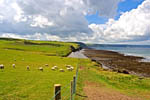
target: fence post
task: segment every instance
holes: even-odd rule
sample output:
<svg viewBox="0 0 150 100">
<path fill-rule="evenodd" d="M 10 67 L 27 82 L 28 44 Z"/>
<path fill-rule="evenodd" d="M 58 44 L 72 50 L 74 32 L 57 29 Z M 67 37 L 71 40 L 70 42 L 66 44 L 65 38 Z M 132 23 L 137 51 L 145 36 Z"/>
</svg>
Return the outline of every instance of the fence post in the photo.
<svg viewBox="0 0 150 100">
<path fill-rule="evenodd" d="M 73 95 L 75 93 L 76 83 L 76 76 L 74 76 L 73 79 Z"/>
<path fill-rule="evenodd" d="M 71 87 L 70 91 L 71 93 L 70 100 L 73 100 L 73 81 L 71 81 Z"/>
<path fill-rule="evenodd" d="M 54 89 L 55 93 L 55 100 L 61 100 L 61 85 L 59 84 L 55 84 L 54 87 L 55 91 Z"/>
</svg>

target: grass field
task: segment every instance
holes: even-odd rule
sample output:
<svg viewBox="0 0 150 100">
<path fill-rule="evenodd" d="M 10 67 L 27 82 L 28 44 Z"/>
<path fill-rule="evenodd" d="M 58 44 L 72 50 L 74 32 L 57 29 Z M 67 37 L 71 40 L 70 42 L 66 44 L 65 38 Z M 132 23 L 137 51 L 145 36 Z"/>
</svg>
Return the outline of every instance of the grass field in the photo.
<svg viewBox="0 0 150 100">
<path fill-rule="evenodd" d="M 76 66 L 78 62 L 78 59 L 63 57 L 61 56 L 65 56 L 70 52 L 71 52 L 70 46 L 72 45 L 77 49 L 78 45 L 74 43 L 53 42 L 43 41 L 36 41 L 18 40 L 4 39 L 0 39 L 0 64 L 4 64 L 5 65 L 5 69 L 0 69 L 0 100 L 50 100 L 54 93 L 53 88 L 54 84 L 61 84 L 62 88 L 68 84 L 67 89 L 62 90 L 62 92 L 67 90 L 69 91 L 70 82 L 75 74 L 76 70 Z M 59 70 L 53 71 L 50 68 L 56 65 L 58 68 L 62 68 L 65 69 L 65 72 L 59 72 Z M 71 65 L 75 67 L 75 69 L 71 72 L 66 70 L 65 64 L 66 65 Z M 38 70 L 39 67 L 43 67 L 44 71 L 43 72 Z M 30 71 L 27 71 L 26 66 L 30 66 Z M 16 66 L 15 70 L 12 66 L 12 63 L 13 64 L 17 65 Z M 46 67 L 45 64 L 49 64 L 49 67 Z"/>
<path fill-rule="evenodd" d="M 136 76 L 124 74 L 119 74 L 115 72 L 105 71 L 98 66 L 95 62 L 92 62 L 88 59 L 82 59 L 68 58 L 64 56 L 68 55 L 71 51 L 70 46 L 78 49 L 79 45 L 72 43 L 59 42 L 39 41 L 24 40 L 10 39 L 0 39 L 0 64 L 5 64 L 5 69 L 0 69 L 0 100 L 52 100 L 54 93 L 54 84 L 62 84 L 62 100 L 68 100 L 70 93 L 70 82 L 76 73 L 76 69 L 78 63 L 80 62 L 79 74 L 77 82 L 77 93 L 81 95 L 85 95 L 83 90 L 86 81 L 93 82 L 102 85 L 107 88 L 110 88 L 121 93 L 125 94 L 129 96 L 142 98 L 142 100 L 149 100 L 150 96 L 149 97 L 150 91 L 150 78 L 140 78 Z M 50 69 L 55 65 L 59 68 L 65 69 L 65 72 L 59 72 L 59 70 L 54 71 Z M 75 67 L 75 69 L 71 72 L 67 71 L 65 65 L 71 65 Z M 83 100 L 84 98 L 76 95 L 74 100 Z M 38 70 L 39 67 L 44 67 L 44 72 Z M 26 66 L 30 66 L 30 71 L 27 71 Z M 12 64 L 16 64 L 16 68 L 12 68 Z M 46 67 L 45 64 L 49 64 L 49 67 Z"/>
<path fill-rule="evenodd" d="M 98 68 L 97 65 L 93 63 L 95 62 L 89 63 L 84 63 L 84 61 L 81 63 L 82 67 L 79 71 L 79 76 L 77 86 L 77 93 L 81 95 L 83 95 L 81 96 L 79 96 L 77 95 L 75 100 L 83 100 L 87 97 L 81 97 L 84 96 L 86 96 L 83 90 L 86 85 L 85 82 L 89 82 L 99 84 L 99 85 L 103 90 L 104 88 L 108 91 L 111 90 L 116 91 L 123 94 L 128 96 L 131 97 L 136 98 L 140 98 L 140 100 L 150 100 L 150 78 L 142 78 L 137 76 L 126 74 L 121 74 L 116 72 L 106 71 L 99 67 Z M 117 99 L 115 100 L 121 100 L 119 99 L 115 98 Z M 109 98 L 109 95 L 108 96 Z"/>
</svg>

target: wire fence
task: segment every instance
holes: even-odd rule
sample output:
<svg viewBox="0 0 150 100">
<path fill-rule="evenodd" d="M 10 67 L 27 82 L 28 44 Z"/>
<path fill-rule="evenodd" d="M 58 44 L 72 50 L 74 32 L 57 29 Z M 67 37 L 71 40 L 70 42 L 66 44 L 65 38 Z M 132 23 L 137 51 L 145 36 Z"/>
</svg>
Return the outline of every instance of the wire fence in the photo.
<svg viewBox="0 0 150 100">
<path fill-rule="evenodd" d="M 49 100 L 74 100 L 76 92 L 76 85 L 77 87 L 76 83 L 77 85 L 78 73 L 79 68 L 80 64 L 79 66 L 80 60 L 79 58 L 78 61 L 79 61 L 77 65 L 76 74 L 73 78 L 73 79 L 72 83 L 69 83 L 62 88 L 59 88 L 61 89 L 56 92 L 56 90 L 54 96 Z M 59 96 L 61 97 L 58 97 Z"/>
<path fill-rule="evenodd" d="M 67 93 L 70 93 L 69 89 L 70 90 L 70 87 L 68 87 L 70 84 L 68 84 L 55 93 L 54 96 L 50 100 L 55 100 L 55 98 L 58 94 L 62 92 L 63 94 L 62 96 L 65 96 L 65 93 L 67 95 Z M 69 92 L 68 91 L 69 91 Z M 63 99 L 62 99 L 63 100 Z M 64 100 L 65 100 L 65 99 Z"/>
</svg>

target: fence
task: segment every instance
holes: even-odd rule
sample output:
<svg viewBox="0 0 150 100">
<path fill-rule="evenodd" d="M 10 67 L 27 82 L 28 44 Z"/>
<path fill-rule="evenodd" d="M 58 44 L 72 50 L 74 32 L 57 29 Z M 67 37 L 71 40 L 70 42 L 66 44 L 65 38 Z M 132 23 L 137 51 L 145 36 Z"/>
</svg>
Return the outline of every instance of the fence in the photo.
<svg viewBox="0 0 150 100">
<path fill-rule="evenodd" d="M 76 87 L 78 76 L 79 63 L 78 63 L 76 71 L 76 75 L 74 76 L 72 81 L 68 84 L 62 88 L 61 89 L 61 84 L 55 84 L 54 87 L 54 96 L 49 100 L 74 100 L 76 92 Z"/>
</svg>

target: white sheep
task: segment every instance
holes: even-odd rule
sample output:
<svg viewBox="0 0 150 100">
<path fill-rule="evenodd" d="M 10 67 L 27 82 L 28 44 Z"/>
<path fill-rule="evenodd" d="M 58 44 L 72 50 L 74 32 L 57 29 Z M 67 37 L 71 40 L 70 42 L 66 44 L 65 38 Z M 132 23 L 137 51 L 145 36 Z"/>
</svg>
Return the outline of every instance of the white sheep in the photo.
<svg viewBox="0 0 150 100">
<path fill-rule="evenodd" d="M 28 65 L 27 68 L 28 72 L 30 69 L 30 67 Z"/>
<path fill-rule="evenodd" d="M 64 72 L 64 69 L 59 69 L 60 72 Z"/>
<path fill-rule="evenodd" d="M 67 70 L 70 70 L 70 68 L 67 68 Z"/>
<path fill-rule="evenodd" d="M 56 69 L 58 69 L 58 67 L 56 66 L 53 67 Z"/>
<path fill-rule="evenodd" d="M 74 67 L 70 67 L 72 71 L 74 68 Z"/>
<path fill-rule="evenodd" d="M 0 69 L 4 69 L 4 65 L 2 63 L 0 66 Z"/>
<path fill-rule="evenodd" d="M 39 67 L 39 70 L 42 71 L 43 71 L 43 67 Z"/>
<path fill-rule="evenodd" d="M 71 71 L 75 68 L 71 67 L 66 69 L 69 71 Z"/>
<path fill-rule="evenodd" d="M 15 68 L 15 64 L 12 64 L 12 67 Z"/>
<path fill-rule="evenodd" d="M 47 67 L 50 65 L 46 64 L 44 65 Z"/>
<path fill-rule="evenodd" d="M 50 69 L 55 70 L 55 68 L 53 67 Z"/>
<path fill-rule="evenodd" d="M 67 68 L 70 68 L 72 66 L 70 65 L 66 65 Z"/>
</svg>

